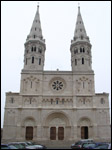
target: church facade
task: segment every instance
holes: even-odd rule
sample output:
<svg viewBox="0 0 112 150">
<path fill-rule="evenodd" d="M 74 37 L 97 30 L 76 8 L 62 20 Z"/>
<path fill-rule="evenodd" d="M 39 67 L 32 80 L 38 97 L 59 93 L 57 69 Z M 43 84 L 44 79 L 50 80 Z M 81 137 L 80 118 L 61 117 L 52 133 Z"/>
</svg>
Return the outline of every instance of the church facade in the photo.
<svg viewBox="0 0 112 150">
<path fill-rule="evenodd" d="M 111 134 L 110 123 L 109 108 L 109 104 L 108 93 L 95 93 L 94 71 L 93 71 L 91 66 L 92 62 L 91 49 L 92 46 L 87 35 L 81 15 L 80 11 L 80 7 L 78 7 L 78 12 L 75 30 L 73 40 L 71 40 L 70 50 L 71 56 L 71 61 L 72 71 L 44 71 L 45 52 L 46 48 L 45 40 L 43 39 L 40 18 L 39 11 L 39 7 L 38 5 L 37 10 L 31 29 L 30 33 L 27 37 L 25 44 L 24 59 L 24 66 L 21 72 L 21 76 L 20 93 L 6 92 L 6 99 L 4 119 L 3 134 L 3 140 L 18 141 L 24 141 L 28 140 L 39 141 L 76 141 L 82 139 L 92 139 L 98 141 L 110 141 Z"/>
</svg>

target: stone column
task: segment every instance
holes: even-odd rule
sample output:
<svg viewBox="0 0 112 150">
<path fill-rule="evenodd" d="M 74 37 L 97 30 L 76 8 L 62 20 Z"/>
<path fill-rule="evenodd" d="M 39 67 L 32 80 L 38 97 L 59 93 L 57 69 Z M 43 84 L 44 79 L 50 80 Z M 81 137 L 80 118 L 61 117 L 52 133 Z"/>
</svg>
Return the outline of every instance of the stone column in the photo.
<svg viewBox="0 0 112 150">
<path fill-rule="evenodd" d="M 36 135 L 37 131 L 37 126 L 34 126 L 33 129 L 33 140 L 37 140 L 37 133 Z"/>
<path fill-rule="evenodd" d="M 37 128 L 37 140 L 42 140 L 42 129 L 41 125 L 38 125 Z"/>
<path fill-rule="evenodd" d="M 43 130 L 43 134 L 44 140 L 49 140 L 49 135 L 50 135 L 49 131 L 49 127 L 47 126 L 43 126 L 44 132 Z"/>
<path fill-rule="evenodd" d="M 81 127 L 79 126 L 77 126 L 77 138 L 80 139 L 81 139 Z"/>
</svg>

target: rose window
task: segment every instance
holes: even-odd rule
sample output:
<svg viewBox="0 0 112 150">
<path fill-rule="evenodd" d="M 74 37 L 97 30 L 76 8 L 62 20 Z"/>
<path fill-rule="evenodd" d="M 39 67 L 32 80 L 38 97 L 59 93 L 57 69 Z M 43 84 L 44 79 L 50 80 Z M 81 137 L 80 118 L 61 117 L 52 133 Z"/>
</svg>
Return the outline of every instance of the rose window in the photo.
<svg viewBox="0 0 112 150">
<path fill-rule="evenodd" d="M 57 80 L 52 83 L 52 87 L 53 89 L 58 91 L 59 90 L 63 89 L 64 86 L 62 81 Z"/>
</svg>

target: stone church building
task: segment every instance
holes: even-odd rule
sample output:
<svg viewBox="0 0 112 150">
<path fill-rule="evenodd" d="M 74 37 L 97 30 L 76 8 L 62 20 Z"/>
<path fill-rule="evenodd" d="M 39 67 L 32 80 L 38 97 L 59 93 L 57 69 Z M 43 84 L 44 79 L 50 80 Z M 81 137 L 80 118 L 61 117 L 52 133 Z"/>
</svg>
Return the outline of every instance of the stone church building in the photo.
<svg viewBox="0 0 112 150">
<path fill-rule="evenodd" d="M 94 71 L 92 69 L 92 63 L 91 48 L 92 46 L 86 32 L 80 11 L 80 7 L 78 7 L 78 13 L 77 17 L 75 30 L 73 38 L 71 41 L 70 49 L 71 57 L 71 63 L 72 71 L 44 71 L 45 55 L 46 45 L 42 33 L 39 11 L 39 6 L 37 6 L 37 11 L 29 34 L 24 45 L 25 46 L 24 55 L 24 66 L 21 72 L 20 93 L 6 92 L 6 99 L 4 119 L 3 134 L 3 140 L 18 141 L 24 141 L 28 140 L 39 141 L 76 141 L 82 139 L 92 139 L 98 141 L 102 141 L 106 140 L 110 141 L 111 133 L 110 125 L 109 104 L 108 93 L 95 93 Z"/>
</svg>

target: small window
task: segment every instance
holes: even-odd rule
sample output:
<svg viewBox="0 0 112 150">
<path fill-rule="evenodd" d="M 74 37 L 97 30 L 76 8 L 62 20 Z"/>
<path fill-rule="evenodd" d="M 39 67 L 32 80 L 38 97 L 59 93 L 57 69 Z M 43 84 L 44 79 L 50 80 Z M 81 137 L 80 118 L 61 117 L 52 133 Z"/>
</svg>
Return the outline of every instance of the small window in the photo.
<svg viewBox="0 0 112 150">
<path fill-rule="evenodd" d="M 14 103 L 14 98 L 11 98 L 11 103 Z"/>
<path fill-rule="evenodd" d="M 105 102 L 103 98 L 101 98 L 101 104 L 104 104 Z"/>
<path fill-rule="evenodd" d="M 35 30 L 36 32 L 36 27 Z"/>
<path fill-rule="evenodd" d="M 34 57 L 32 57 L 32 63 L 34 63 Z"/>
<path fill-rule="evenodd" d="M 36 37 L 34 34 L 34 39 Z"/>
<path fill-rule="evenodd" d="M 80 32 L 82 32 L 82 29 L 80 29 Z"/>
<path fill-rule="evenodd" d="M 82 58 L 82 64 L 84 64 L 84 58 Z"/>
<path fill-rule="evenodd" d="M 27 57 L 26 59 L 26 66 L 27 64 Z"/>
<path fill-rule="evenodd" d="M 41 65 L 41 58 L 39 58 L 39 65 Z"/>
<path fill-rule="evenodd" d="M 32 87 L 32 80 L 31 82 L 31 89 Z"/>
<path fill-rule="evenodd" d="M 77 65 L 77 59 L 75 59 L 75 65 Z"/>
<path fill-rule="evenodd" d="M 32 99 L 30 97 L 30 105 L 32 103 Z"/>
<path fill-rule="evenodd" d="M 58 104 L 58 100 L 56 100 L 56 104 Z"/>
</svg>

